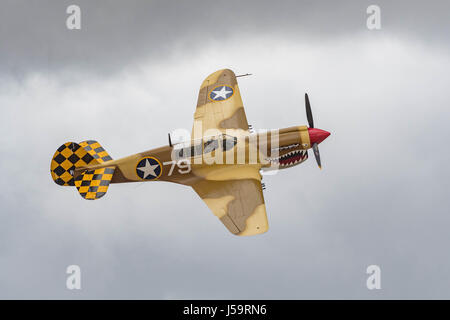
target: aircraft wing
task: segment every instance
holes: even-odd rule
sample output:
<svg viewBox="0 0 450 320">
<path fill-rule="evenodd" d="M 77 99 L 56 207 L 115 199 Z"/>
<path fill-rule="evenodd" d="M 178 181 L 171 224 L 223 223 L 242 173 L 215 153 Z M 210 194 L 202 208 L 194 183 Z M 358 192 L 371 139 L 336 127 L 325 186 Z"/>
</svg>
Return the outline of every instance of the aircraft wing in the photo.
<svg viewBox="0 0 450 320">
<path fill-rule="evenodd" d="M 194 124 L 192 132 L 192 138 L 204 136 L 205 131 L 209 129 L 215 129 L 216 131 L 225 132 L 225 129 L 239 129 L 248 131 L 248 124 L 243 105 L 236 77 L 233 71 L 228 69 L 224 69 L 215 72 L 208 76 L 203 82 L 200 88 L 196 110 L 194 116 Z"/>
<path fill-rule="evenodd" d="M 268 229 L 268 224 L 261 183 L 259 180 L 251 179 L 244 179 L 240 180 L 232 180 L 220 181 L 202 180 L 193 185 L 194 190 L 198 193 L 210 209 L 221 221 L 226 226 L 228 230 L 234 234 L 242 236 L 254 235 L 266 232 Z"/>
</svg>

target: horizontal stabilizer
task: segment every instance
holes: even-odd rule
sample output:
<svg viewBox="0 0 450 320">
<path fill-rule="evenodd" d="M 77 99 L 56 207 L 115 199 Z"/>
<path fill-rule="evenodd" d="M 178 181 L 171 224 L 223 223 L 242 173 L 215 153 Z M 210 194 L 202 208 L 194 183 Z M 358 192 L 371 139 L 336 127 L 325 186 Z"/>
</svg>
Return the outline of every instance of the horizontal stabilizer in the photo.
<svg viewBox="0 0 450 320">
<path fill-rule="evenodd" d="M 109 186 L 111 180 L 113 176 L 115 167 L 108 167 L 92 170 L 88 170 L 79 175 L 75 179 L 75 186 L 77 187 L 78 191 L 83 198 L 89 200 L 93 200 L 98 199 L 105 195 Z"/>
<path fill-rule="evenodd" d="M 111 157 L 102 146 L 97 141 L 93 140 L 88 140 L 79 143 L 81 147 L 99 163 L 102 163 L 113 159 Z"/>
</svg>

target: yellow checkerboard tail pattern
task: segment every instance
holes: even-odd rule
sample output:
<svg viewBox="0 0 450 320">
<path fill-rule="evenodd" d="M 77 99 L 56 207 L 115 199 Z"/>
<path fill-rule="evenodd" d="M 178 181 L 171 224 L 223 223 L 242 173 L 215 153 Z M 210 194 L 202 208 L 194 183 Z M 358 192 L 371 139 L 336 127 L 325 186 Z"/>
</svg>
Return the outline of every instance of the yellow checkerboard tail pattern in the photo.
<svg viewBox="0 0 450 320">
<path fill-rule="evenodd" d="M 93 140 L 88 140 L 79 143 L 81 147 L 91 155 L 98 163 L 102 163 L 107 161 L 112 160 L 112 159 L 102 146 L 97 141 Z"/>
<path fill-rule="evenodd" d="M 109 186 L 111 180 L 113 176 L 115 167 L 108 167 L 92 170 L 88 170 L 83 173 L 75 178 L 74 182 L 79 192 L 82 197 L 88 200 L 94 200 L 100 198 L 105 195 Z"/>
<path fill-rule="evenodd" d="M 109 167 L 93 170 L 89 170 L 89 166 L 103 163 L 112 159 L 109 155 L 97 141 L 91 140 L 87 140 L 78 144 L 74 142 L 68 142 L 59 147 L 52 158 L 50 170 L 52 178 L 58 185 L 65 186 L 76 186 L 83 198 L 88 199 L 97 199 L 103 196 L 106 192 L 113 175 L 115 167 Z M 75 169 L 79 167 L 87 167 L 85 172 L 75 175 Z"/>
</svg>

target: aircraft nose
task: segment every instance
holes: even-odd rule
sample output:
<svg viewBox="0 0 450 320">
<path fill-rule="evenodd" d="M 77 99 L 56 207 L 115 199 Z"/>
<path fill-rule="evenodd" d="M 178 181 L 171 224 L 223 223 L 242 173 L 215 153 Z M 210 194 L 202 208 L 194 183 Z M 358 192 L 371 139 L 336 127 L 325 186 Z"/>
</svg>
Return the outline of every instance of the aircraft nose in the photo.
<svg viewBox="0 0 450 320">
<path fill-rule="evenodd" d="M 310 138 L 310 144 L 312 145 L 315 143 L 319 144 L 320 143 L 327 138 L 330 134 L 330 133 L 324 130 L 319 129 L 315 128 L 308 128 L 308 130 Z"/>
</svg>

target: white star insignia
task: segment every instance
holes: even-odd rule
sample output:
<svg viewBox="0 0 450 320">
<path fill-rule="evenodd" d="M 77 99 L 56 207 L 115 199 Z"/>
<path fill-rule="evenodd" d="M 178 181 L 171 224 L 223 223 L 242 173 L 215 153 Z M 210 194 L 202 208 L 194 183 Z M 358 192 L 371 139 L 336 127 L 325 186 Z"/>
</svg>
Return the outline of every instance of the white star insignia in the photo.
<svg viewBox="0 0 450 320">
<path fill-rule="evenodd" d="M 233 92 L 234 91 L 227 90 L 227 87 L 225 86 L 223 86 L 221 90 L 216 90 L 211 92 L 214 94 L 216 94 L 215 95 L 213 99 L 216 100 L 220 97 L 224 99 L 227 99 L 227 95 Z"/>
<path fill-rule="evenodd" d="M 138 167 L 137 169 L 144 173 L 143 178 L 144 179 L 145 179 L 150 175 L 151 175 L 155 177 L 158 175 L 155 173 L 155 169 L 159 166 L 158 164 L 152 165 L 151 165 L 149 160 L 147 159 L 146 159 L 144 167 Z"/>
</svg>

